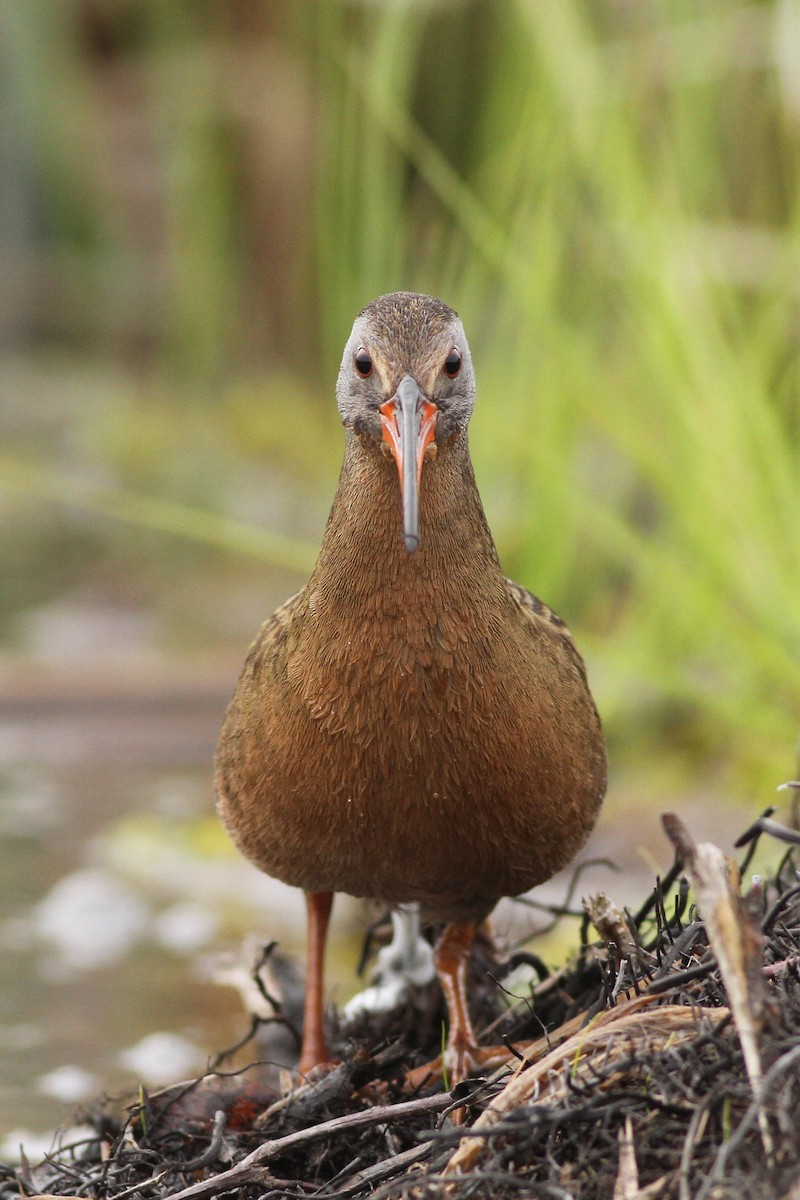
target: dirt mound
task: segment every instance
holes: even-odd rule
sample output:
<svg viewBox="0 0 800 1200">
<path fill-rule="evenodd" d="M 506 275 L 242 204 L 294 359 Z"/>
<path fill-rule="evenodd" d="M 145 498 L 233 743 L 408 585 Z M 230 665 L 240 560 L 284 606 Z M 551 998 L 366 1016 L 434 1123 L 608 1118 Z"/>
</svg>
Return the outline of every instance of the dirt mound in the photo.
<svg viewBox="0 0 800 1200">
<path fill-rule="evenodd" d="M 155 1197 L 189 1200 L 235 1193 L 243 1200 L 289 1197 L 513 1197 L 701 1200 L 800 1197 L 800 878 L 797 848 L 791 844 L 771 878 L 739 888 L 758 838 L 765 834 L 796 844 L 799 836 L 764 816 L 740 839 L 746 857 L 738 870 L 714 845 L 696 845 L 676 817 L 664 817 L 679 860 L 634 913 L 620 913 L 605 896 L 588 902 L 575 955 L 567 967 L 549 976 L 530 954 L 494 963 L 487 948 L 476 964 L 473 1002 L 484 1044 L 497 1043 L 501 1064 L 484 1078 L 444 1091 L 440 1063 L 441 1014 L 436 988 L 420 991 L 405 1007 L 379 1019 L 367 1017 L 338 1031 L 339 1066 L 289 1093 L 262 1063 L 230 1075 L 219 1070 L 151 1097 L 144 1096 L 122 1116 L 106 1107 L 92 1116 L 93 1134 L 80 1144 L 63 1145 L 41 1164 L 0 1167 L 0 1200 L 42 1194 L 114 1200 Z M 522 997 L 511 998 L 501 982 L 524 962 L 538 966 L 541 977 Z"/>
</svg>

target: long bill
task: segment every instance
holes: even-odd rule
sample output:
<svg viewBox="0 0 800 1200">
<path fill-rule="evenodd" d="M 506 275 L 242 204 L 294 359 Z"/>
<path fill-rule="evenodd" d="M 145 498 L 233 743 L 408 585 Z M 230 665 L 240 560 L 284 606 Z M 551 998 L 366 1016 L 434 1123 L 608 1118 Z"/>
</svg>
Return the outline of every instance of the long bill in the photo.
<svg viewBox="0 0 800 1200">
<path fill-rule="evenodd" d="M 427 400 L 413 376 L 406 375 L 400 382 L 394 396 L 380 407 L 384 443 L 388 444 L 397 466 L 400 479 L 403 519 L 403 534 L 407 551 L 412 553 L 419 544 L 419 494 L 422 466 L 427 448 L 433 440 L 438 412 L 436 405 Z"/>
</svg>

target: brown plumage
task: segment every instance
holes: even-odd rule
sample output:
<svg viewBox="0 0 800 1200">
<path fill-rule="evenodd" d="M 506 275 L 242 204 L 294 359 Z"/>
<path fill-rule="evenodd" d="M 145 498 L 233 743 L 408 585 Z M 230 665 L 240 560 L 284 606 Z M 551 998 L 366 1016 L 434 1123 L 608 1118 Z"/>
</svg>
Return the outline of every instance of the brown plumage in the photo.
<svg viewBox="0 0 800 1200">
<path fill-rule="evenodd" d="M 223 821 L 242 852 L 266 872 L 308 892 L 311 954 L 302 1070 L 327 1055 L 321 1028 L 321 962 L 330 897 L 337 890 L 395 905 L 418 900 L 429 917 L 450 922 L 436 957 L 451 1012 L 450 1050 L 456 1072 L 468 1070 L 474 1041 L 462 990 L 472 931 L 502 896 L 516 895 L 549 878 L 575 855 L 593 826 L 605 789 L 605 759 L 601 729 L 582 662 L 565 626 L 545 605 L 503 576 L 472 473 L 466 431 L 474 400 L 474 376 L 462 325 L 453 311 L 430 297 L 399 293 L 377 299 L 358 316 L 340 369 L 337 396 L 347 435 L 343 468 L 316 567 L 307 585 L 266 622 L 249 653 L 221 733 L 217 758 L 218 805 Z"/>
</svg>

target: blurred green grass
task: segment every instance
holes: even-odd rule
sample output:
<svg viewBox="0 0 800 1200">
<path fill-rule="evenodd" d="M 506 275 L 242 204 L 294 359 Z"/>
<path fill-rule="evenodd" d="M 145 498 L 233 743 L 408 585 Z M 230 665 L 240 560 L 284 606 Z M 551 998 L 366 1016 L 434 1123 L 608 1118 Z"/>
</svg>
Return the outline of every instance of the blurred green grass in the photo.
<svg viewBox="0 0 800 1200">
<path fill-rule="evenodd" d="M 30 0 L 2 11 L 11 179 L 2 193 L 5 258 L 18 285 L 6 302 L 12 404 L 3 419 L 0 505 L 27 504 L 9 549 L 15 585 L 1 615 L 12 632 L 14 614 L 113 565 L 117 574 L 154 581 L 147 602 L 170 610 L 166 592 L 208 578 L 217 590 L 254 585 L 248 560 L 295 569 L 311 559 L 342 448 L 332 398 L 337 361 L 354 314 L 376 294 L 401 287 L 434 292 L 459 309 L 471 340 L 480 389 L 471 443 L 479 482 L 505 567 L 568 618 L 585 650 L 616 763 L 633 765 L 646 788 L 677 766 L 724 774 L 726 788 L 758 795 L 791 773 L 800 712 L 800 236 L 800 4 L 796 1 L 620 4 L 590 0 L 480 0 L 446 3 L 295 3 Z M 31 545 L 51 546 L 54 529 L 79 530 L 73 563 L 31 586 Z M 24 403 L 45 381 L 55 403 Z M 264 513 L 260 490 L 284 496 Z M 311 509 L 298 524 L 293 509 L 310 496 Z"/>
</svg>

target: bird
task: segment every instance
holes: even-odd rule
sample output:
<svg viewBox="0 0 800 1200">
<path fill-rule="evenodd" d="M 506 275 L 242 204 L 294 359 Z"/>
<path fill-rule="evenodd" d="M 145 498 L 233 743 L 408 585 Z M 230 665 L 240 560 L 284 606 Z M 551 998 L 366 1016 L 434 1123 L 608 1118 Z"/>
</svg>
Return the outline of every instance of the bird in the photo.
<svg viewBox="0 0 800 1200">
<path fill-rule="evenodd" d="M 469 1013 L 467 971 L 474 934 L 501 898 L 521 895 L 568 864 L 586 841 L 602 805 L 607 774 L 603 732 L 584 666 L 567 626 L 545 603 L 504 575 L 477 489 L 468 446 L 468 425 L 475 403 L 475 374 L 461 319 L 443 300 L 410 292 L 396 292 L 373 299 L 357 316 L 343 354 L 335 392 L 346 439 L 342 468 L 317 560 L 308 582 L 267 620 L 251 645 L 223 723 L 215 759 L 216 807 L 238 850 L 267 874 L 305 891 L 307 917 L 307 979 L 299 1077 L 331 1061 L 324 1028 L 324 955 L 334 893 L 380 901 L 391 908 L 418 903 L 425 921 L 444 925 L 433 955 L 449 1018 L 444 1064 L 456 1082 L 478 1069 L 482 1058 Z"/>
</svg>

